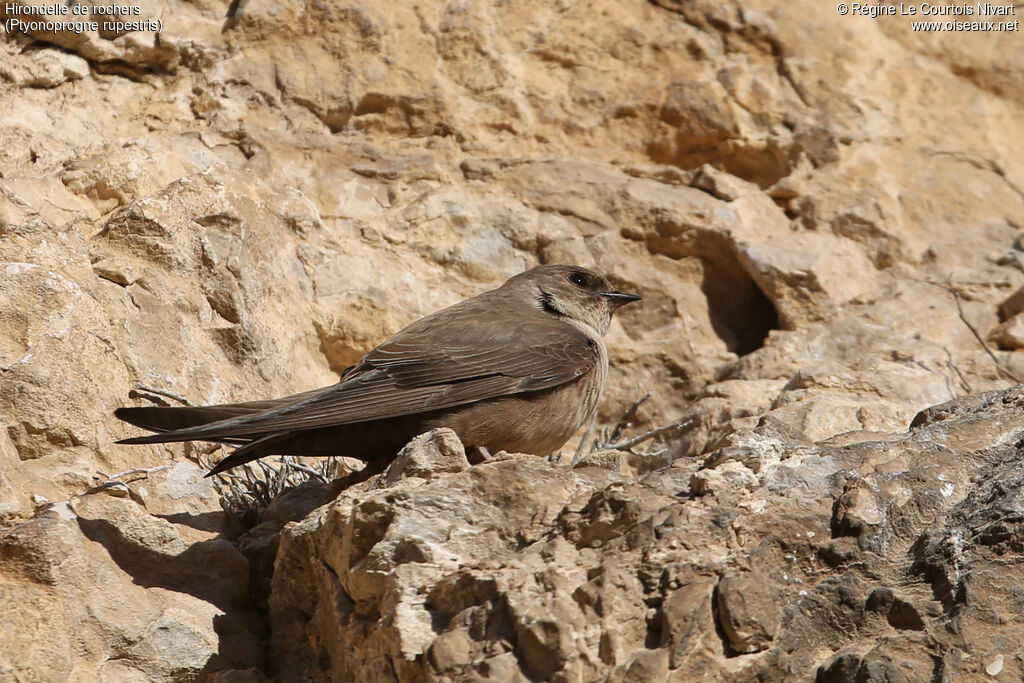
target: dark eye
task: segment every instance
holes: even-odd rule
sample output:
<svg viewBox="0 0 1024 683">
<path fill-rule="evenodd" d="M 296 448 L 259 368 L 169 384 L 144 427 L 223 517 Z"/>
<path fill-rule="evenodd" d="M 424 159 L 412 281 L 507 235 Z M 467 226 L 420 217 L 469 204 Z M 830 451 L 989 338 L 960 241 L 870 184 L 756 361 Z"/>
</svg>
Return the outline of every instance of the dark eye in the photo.
<svg viewBox="0 0 1024 683">
<path fill-rule="evenodd" d="M 588 280 L 585 274 L 581 273 L 574 273 L 569 276 L 569 280 L 574 284 L 581 287 L 586 287 L 588 284 Z"/>
</svg>

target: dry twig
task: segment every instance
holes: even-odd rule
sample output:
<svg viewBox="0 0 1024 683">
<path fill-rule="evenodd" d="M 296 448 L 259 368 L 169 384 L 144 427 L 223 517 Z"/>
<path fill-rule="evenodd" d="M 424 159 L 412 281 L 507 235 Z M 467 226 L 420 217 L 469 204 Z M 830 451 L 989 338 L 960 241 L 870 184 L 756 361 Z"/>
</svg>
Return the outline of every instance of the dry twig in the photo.
<svg viewBox="0 0 1024 683">
<path fill-rule="evenodd" d="M 946 288 L 953 296 L 958 312 L 959 317 L 994 363 L 998 372 L 1005 378 L 1019 384 L 1023 381 L 1005 367 L 988 345 L 973 324 L 967 319 L 961 303 L 962 296 L 955 288 L 952 283 L 952 279 L 948 277 Z"/>
<path fill-rule="evenodd" d="M 678 419 L 674 422 L 648 431 L 631 438 L 615 443 L 603 445 L 601 448 L 611 450 L 619 450 L 631 452 L 633 447 L 639 444 L 671 431 L 683 431 L 696 424 L 696 418 L 690 417 Z M 651 453 L 643 453 L 646 455 Z"/>
<path fill-rule="evenodd" d="M 186 406 L 194 407 L 196 405 L 186 398 L 172 391 L 155 388 L 144 385 L 140 383 L 136 383 L 133 388 L 129 393 L 129 398 L 134 398 L 139 396 L 138 392 L 143 392 L 166 397 L 179 402 Z"/>
<path fill-rule="evenodd" d="M 635 401 L 625 412 L 613 428 L 609 431 L 602 429 L 600 434 L 590 445 L 589 450 L 584 447 L 593 426 L 593 421 L 587 430 L 571 462 L 571 466 L 575 467 L 580 461 L 585 453 L 593 453 L 600 450 L 618 450 L 645 456 L 654 457 L 666 452 L 664 448 L 652 451 L 635 452 L 633 448 L 645 442 L 675 431 L 683 432 L 697 423 L 695 418 L 681 418 L 669 424 L 652 429 L 630 438 L 623 439 L 619 438 L 635 417 L 640 406 L 653 395 L 649 392 Z"/>
<path fill-rule="evenodd" d="M 653 395 L 653 392 L 649 392 L 637 400 L 626 410 L 609 435 L 607 441 L 613 441 L 618 439 L 622 432 L 631 422 L 635 417 L 639 407 Z"/>
<path fill-rule="evenodd" d="M 944 350 L 947 356 L 947 366 L 957 377 L 966 393 L 969 394 L 973 392 L 972 387 L 955 362 L 949 349 L 944 347 Z"/>
<path fill-rule="evenodd" d="M 116 480 L 128 476 L 136 474 L 144 474 L 143 479 L 148 478 L 150 474 L 172 468 L 171 465 L 164 465 L 150 468 L 136 468 L 117 473 L 112 475 L 108 475 L 101 471 L 97 470 L 97 474 L 102 478 L 108 481 Z"/>
</svg>

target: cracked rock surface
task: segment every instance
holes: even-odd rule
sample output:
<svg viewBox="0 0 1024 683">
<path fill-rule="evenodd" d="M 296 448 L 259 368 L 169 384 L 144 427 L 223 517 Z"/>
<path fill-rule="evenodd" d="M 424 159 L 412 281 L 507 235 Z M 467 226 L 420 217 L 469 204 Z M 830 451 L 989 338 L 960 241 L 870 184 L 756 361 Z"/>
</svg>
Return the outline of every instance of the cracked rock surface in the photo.
<svg viewBox="0 0 1024 683">
<path fill-rule="evenodd" d="M 1024 90 L 1019 33 L 919 33 L 900 17 L 841 17 L 828 4 L 654 0 L 499 3 L 163 0 L 139 6 L 163 25 L 157 32 L 9 33 L 0 27 L 0 628 L 0 679 L 134 681 L 220 680 L 571 681 L 752 680 L 895 681 L 1022 680 L 1020 490 L 1024 348 Z M 657 444 L 587 452 L 570 468 L 579 434 L 552 460 L 507 453 L 477 464 L 451 432 L 422 435 L 382 474 L 352 486 L 315 481 L 284 491 L 255 489 L 261 500 L 239 517 L 194 461 L 222 457 L 214 445 L 117 446 L 136 431 L 112 418 L 113 408 L 146 399 L 211 403 L 270 398 L 330 384 L 344 368 L 410 321 L 491 287 L 527 267 L 556 261 L 597 268 L 644 302 L 621 310 L 607 337 L 612 362 L 596 430 L 610 431 L 636 399 L 651 391 L 619 439 L 677 421 Z"/>
<path fill-rule="evenodd" d="M 402 459 L 377 480 L 353 488 L 283 531 L 270 601 L 271 653 L 283 679 L 368 680 L 392 675 L 400 680 L 471 680 L 508 677 L 526 680 L 687 680 L 703 675 L 735 680 L 961 680 L 978 676 L 998 657 L 1009 677 L 1022 675 L 1016 587 L 1024 577 L 1024 564 L 1018 565 L 1024 430 L 1024 390 L 986 393 L 965 412 L 962 400 L 931 409 L 913 430 L 896 438 L 836 445 L 808 443 L 768 419 L 733 438 L 746 444 L 744 461 L 726 459 L 727 445 L 700 460 L 684 459 L 636 478 L 588 465 L 571 470 L 530 456 L 512 455 L 469 468 L 443 429 L 410 443 L 406 455 L 433 451 L 433 470 L 408 471 Z M 721 473 L 731 463 L 748 478 L 726 476 L 701 494 L 692 486 L 708 468 Z"/>
</svg>

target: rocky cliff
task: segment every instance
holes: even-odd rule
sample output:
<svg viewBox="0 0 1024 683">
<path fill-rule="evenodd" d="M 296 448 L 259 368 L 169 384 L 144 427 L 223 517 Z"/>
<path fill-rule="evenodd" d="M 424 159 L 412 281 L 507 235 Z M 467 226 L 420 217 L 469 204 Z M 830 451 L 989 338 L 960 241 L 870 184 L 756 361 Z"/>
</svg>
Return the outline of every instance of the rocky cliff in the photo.
<svg viewBox="0 0 1024 683">
<path fill-rule="evenodd" d="M 59 0 L 17 1 L 2 9 L 29 25 L 0 33 L 0 628 L 0 680 L 630 681 L 697 680 L 939 681 L 1024 679 L 1024 453 L 1024 313 L 1024 53 L 1020 31 L 914 31 L 907 16 L 841 15 L 831 3 L 646 1 L 344 3 L 258 0 L 141 2 L 139 19 L 158 21 L 156 30 L 55 31 L 18 8 L 63 7 Z M 333 383 L 342 369 L 409 321 L 483 290 L 538 262 L 593 266 L 645 300 L 622 311 L 608 336 L 612 368 L 598 417 L 599 445 L 570 467 L 579 436 L 552 460 L 510 453 L 473 467 L 450 431 L 420 436 L 384 474 L 349 488 L 330 481 L 357 466 L 350 462 L 284 463 L 211 483 L 199 465 L 222 456 L 214 445 L 116 446 L 115 441 L 138 432 L 112 418 L 114 407 L 148 401 L 213 403 L 279 396 Z M 631 436 L 674 423 L 656 439 L 630 445 Z"/>
</svg>

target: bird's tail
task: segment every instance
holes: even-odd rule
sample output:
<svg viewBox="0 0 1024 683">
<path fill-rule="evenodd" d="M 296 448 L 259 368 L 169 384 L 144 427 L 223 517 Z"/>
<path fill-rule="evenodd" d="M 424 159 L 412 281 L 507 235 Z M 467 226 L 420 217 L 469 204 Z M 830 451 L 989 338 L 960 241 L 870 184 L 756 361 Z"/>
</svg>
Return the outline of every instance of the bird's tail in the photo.
<svg viewBox="0 0 1024 683">
<path fill-rule="evenodd" d="M 156 433 L 121 440 L 117 443 L 156 443 L 181 440 L 176 433 L 181 430 L 277 409 L 308 398 L 322 390 L 316 390 L 278 399 L 208 406 L 164 407 L 155 406 L 143 407 L 123 407 L 115 410 L 115 416 L 124 421 Z M 207 477 L 268 455 L 278 453 L 281 445 L 289 439 L 289 431 L 268 434 L 228 436 L 214 440 L 224 443 L 241 445 L 208 473 Z"/>
<path fill-rule="evenodd" d="M 116 409 L 114 414 L 118 419 L 154 432 L 161 433 L 189 427 L 197 426 L 250 413 L 245 409 L 216 406 L 214 407 L 124 407 Z"/>
<path fill-rule="evenodd" d="M 276 409 L 309 398 L 321 390 L 317 390 L 277 399 L 207 406 L 165 407 L 154 406 L 140 407 L 124 407 L 116 409 L 114 413 L 117 418 L 134 425 L 158 433 L 164 433 L 208 424 L 228 419 L 250 415 Z M 117 443 L 139 443 L 138 439 L 145 438 L 145 443 L 160 442 L 159 438 L 153 436 L 122 440 Z M 234 440 L 242 443 L 251 441 L 251 437 Z"/>
</svg>

